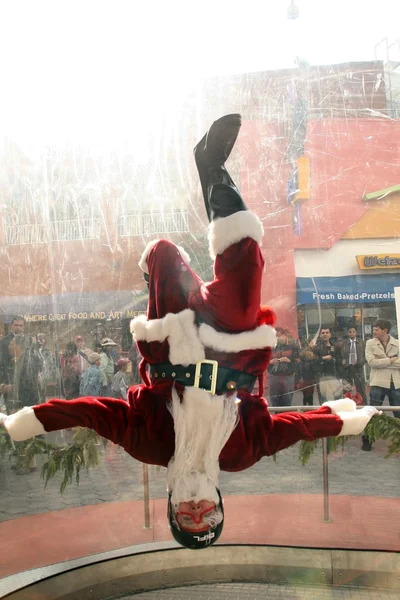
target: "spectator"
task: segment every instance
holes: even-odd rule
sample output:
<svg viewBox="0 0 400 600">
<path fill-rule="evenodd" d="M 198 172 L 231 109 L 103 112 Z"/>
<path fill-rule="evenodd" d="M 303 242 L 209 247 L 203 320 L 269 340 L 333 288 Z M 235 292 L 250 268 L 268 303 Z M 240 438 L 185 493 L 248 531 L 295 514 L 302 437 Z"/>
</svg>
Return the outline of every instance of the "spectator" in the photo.
<svg viewBox="0 0 400 600">
<path fill-rule="evenodd" d="M 289 340 L 282 328 L 276 327 L 277 345 L 273 352 L 269 368 L 269 393 L 270 401 L 272 406 L 290 406 L 292 402 L 294 387 L 295 374 L 298 361 L 298 349 L 297 345 Z"/>
<path fill-rule="evenodd" d="M 77 347 L 75 342 L 69 342 L 63 355 L 61 358 L 61 382 L 63 395 L 68 400 L 79 397 L 80 389 L 80 380 L 81 374 L 80 363 L 80 359 L 77 352 Z"/>
<path fill-rule="evenodd" d="M 131 384 L 133 385 L 141 383 L 139 372 L 139 366 L 141 358 L 136 343 L 133 343 L 129 351 L 129 359 L 131 363 L 131 370 L 132 374 L 131 379 Z"/>
<path fill-rule="evenodd" d="M 93 353 L 93 350 L 85 346 L 85 339 L 79 335 L 75 337 L 75 343 L 77 347 L 77 351 L 80 361 L 80 369 L 82 373 L 88 369 L 90 365 L 90 363 L 88 360 L 89 355 Z"/>
<path fill-rule="evenodd" d="M 88 355 L 88 362 L 89 366 L 82 375 L 80 385 L 80 396 L 93 396 L 95 397 L 100 395 L 100 390 L 101 386 L 100 379 L 100 374 L 101 356 L 97 353 L 93 352 Z"/>
<path fill-rule="evenodd" d="M 355 387 L 357 392 L 359 392 L 364 403 L 367 404 L 366 394 L 365 390 L 364 371 L 363 367 L 365 363 L 365 346 L 363 340 L 357 337 L 356 327 L 350 326 L 347 331 L 348 336 L 345 340 L 341 342 L 339 346 L 341 358 L 342 372 L 343 378 Z"/>
<path fill-rule="evenodd" d="M 111 388 L 113 397 L 122 399 L 127 400 L 127 391 L 129 387 L 129 380 L 127 372 L 127 368 L 130 362 L 129 359 L 119 359 L 116 365 L 118 369 L 117 373 L 114 375 Z"/>
<path fill-rule="evenodd" d="M 391 327 L 390 321 L 383 319 L 378 319 L 373 326 L 373 339 L 367 341 L 365 354 L 367 362 L 371 368 L 370 377 L 370 404 L 374 406 L 381 406 L 386 396 L 388 397 L 389 403 L 392 406 L 400 407 L 400 370 L 399 341 L 393 337 L 389 335 Z M 363 437 L 362 450 L 368 451 L 372 449 L 372 445 L 364 435 Z M 392 412 L 396 418 L 400 418 L 400 410 Z"/>
<path fill-rule="evenodd" d="M 298 366 L 298 384 L 297 388 L 302 391 L 303 397 L 303 406 L 313 405 L 313 398 L 315 387 L 318 383 L 318 360 L 316 354 L 314 353 L 315 343 L 314 345 L 310 339 L 310 343 L 304 348 L 300 350 L 299 355 L 300 362 Z"/>
<path fill-rule="evenodd" d="M 46 394 L 48 383 L 55 383 L 57 375 L 55 362 L 51 351 L 46 348 L 47 338 L 45 333 L 39 333 L 34 344 L 35 349 L 39 356 L 42 366 L 42 370 L 39 375 L 40 391 L 41 400 L 42 402 L 46 400 Z"/>
<path fill-rule="evenodd" d="M 23 316 L 15 316 L 11 321 L 9 332 L 0 342 L 0 385 L 9 385 L 13 376 L 14 368 L 14 359 L 9 352 L 9 345 L 14 336 L 23 334 L 25 324 Z M 7 402 L 7 393 L 4 393 L 5 402 Z"/>
<path fill-rule="evenodd" d="M 101 380 L 101 384 L 100 395 L 104 397 L 111 396 L 112 394 L 111 390 L 111 386 L 115 371 L 114 367 L 113 352 L 116 349 L 117 345 L 112 339 L 108 338 L 103 338 L 100 343 L 101 347 L 101 351 L 100 353 L 101 359 L 100 372 Z"/>
<path fill-rule="evenodd" d="M 356 403 L 357 406 L 364 406 L 365 404 L 363 399 L 361 395 L 352 384 L 346 380 L 344 381 L 343 382 L 343 396 L 344 398 L 348 398 L 352 400 Z"/>
<path fill-rule="evenodd" d="M 320 333 L 320 338 L 315 347 L 314 351 L 318 359 L 319 369 L 319 382 L 317 387 L 320 404 L 342 397 L 342 392 L 341 384 L 338 378 L 338 369 L 340 361 L 340 351 L 338 347 L 334 345 L 331 339 L 331 332 L 329 327 L 322 327 Z"/>
<path fill-rule="evenodd" d="M 0 391 L 6 395 L 6 405 L 7 413 L 11 414 L 25 406 L 34 406 L 40 402 L 40 393 L 39 374 L 42 369 L 42 364 L 38 354 L 32 347 L 28 338 L 23 335 L 17 334 L 12 337 L 9 343 L 8 348 L 12 369 L 9 370 L 9 379 L 7 384 L 2 384 Z"/>
</svg>

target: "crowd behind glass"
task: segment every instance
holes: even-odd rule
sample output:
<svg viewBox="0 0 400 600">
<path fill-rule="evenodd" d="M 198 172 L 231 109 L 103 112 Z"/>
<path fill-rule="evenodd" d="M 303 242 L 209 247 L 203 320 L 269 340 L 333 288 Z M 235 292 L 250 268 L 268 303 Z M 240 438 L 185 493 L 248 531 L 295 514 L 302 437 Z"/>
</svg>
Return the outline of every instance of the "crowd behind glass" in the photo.
<svg viewBox="0 0 400 600">
<path fill-rule="evenodd" d="M 76 335 L 73 341 L 68 342 L 62 352 L 53 352 L 47 346 L 47 333 L 40 333 L 32 337 L 25 332 L 25 322 L 23 317 L 15 315 L 10 324 L 8 333 L 0 340 L 0 409 L 10 414 L 25 406 L 33 406 L 44 401 L 50 397 L 61 397 L 69 400 L 83 396 L 106 396 L 126 399 L 129 386 L 138 382 L 138 356 L 135 345 L 132 347 L 128 357 L 122 357 L 117 343 L 109 337 L 104 336 L 95 343 L 96 348 L 91 348 L 82 335 Z"/>
<path fill-rule="evenodd" d="M 330 327 L 322 326 L 312 338 L 300 341 L 287 330 L 277 326 L 277 343 L 268 370 L 268 400 L 270 405 L 276 407 L 291 407 L 295 393 L 295 404 L 312 405 L 343 397 L 351 397 L 358 405 L 367 404 L 381 405 L 386 396 L 392 406 L 400 406 L 400 365 L 398 341 L 390 335 L 391 323 L 384 319 L 378 319 L 374 325 L 372 340 L 365 342 L 359 335 L 356 326 L 350 325 L 343 336 L 334 341 Z M 25 333 L 24 317 L 16 316 L 11 321 L 8 334 L 0 341 L 0 409 L 10 414 L 24 406 L 32 406 L 54 396 L 69 399 L 85 396 L 105 396 L 126 399 L 129 386 L 139 382 L 138 368 L 139 358 L 135 344 L 130 348 L 129 357 L 121 358 L 119 345 L 107 336 L 95 340 L 95 348 L 90 348 L 82 335 L 76 335 L 73 341 L 68 342 L 63 352 L 55 353 L 47 348 L 47 337 L 44 332 L 32 337 Z M 378 380 L 372 381 L 373 372 L 378 372 Z M 364 439 L 363 448 L 368 449 L 368 442 Z M 394 411 L 395 416 L 400 417 L 400 411 Z M 381 351 L 383 358 L 377 359 Z M 391 362 L 387 366 L 388 354 Z"/>
</svg>

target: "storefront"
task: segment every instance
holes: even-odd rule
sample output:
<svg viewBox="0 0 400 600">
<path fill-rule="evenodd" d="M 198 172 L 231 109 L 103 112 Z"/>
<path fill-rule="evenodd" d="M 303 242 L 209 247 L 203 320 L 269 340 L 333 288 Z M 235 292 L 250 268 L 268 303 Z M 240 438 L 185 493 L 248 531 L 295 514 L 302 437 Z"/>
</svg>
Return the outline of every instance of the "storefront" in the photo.
<svg viewBox="0 0 400 600">
<path fill-rule="evenodd" d="M 308 338 L 316 333 L 320 324 L 332 328 L 334 338 L 345 336 L 347 328 L 351 325 L 355 325 L 365 340 L 372 336 L 372 325 L 377 318 L 385 318 L 392 322 L 392 334 L 397 338 L 398 326 L 396 313 L 395 288 L 400 287 L 400 255 L 393 251 L 397 249 L 398 241 L 385 239 L 380 242 L 360 240 L 348 241 L 340 240 L 328 251 L 301 251 L 296 253 L 296 278 L 299 339 Z M 381 251 L 374 254 L 374 247 Z M 382 248 L 389 251 L 382 255 Z M 367 248 L 371 248 L 372 252 L 366 253 Z"/>
<path fill-rule="evenodd" d="M 31 337 L 44 332 L 47 336 L 47 347 L 54 352 L 62 352 L 65 348 L 67 343 L 74 340 L 75 336 L 80 335 L 84 338 L 87 346 L 93 349 L 98 348 L 98 342 L 104 337 L 111 337 L 118 345 L 123 354 L 128 351 L 132 342 L 129 326 L 130 320 L 137 315 L 146 311 L 147 299 L 147 290 L 133 291 L 122 290 L 118 291 L 73 293 L 60 295 L 44 296 L 0 297 L 0 322 L 3 334 L 7 333 L 12 317 L 18 315 L 23 316 L 25 321 L 25 333 Z"/>
<path fill-rule="evenodd" d="M 368 339 L 372 334 L 372 324 L 378 318 L 384 318 L 390 320 L 393 325 L 393 335 L 397 336 L 397 326 L 394 288 L 400 286 L 400 274 L 393 274 L 311 278 L 301 277 L 297 278 L 297 295 L 299 330 L 299 338 L 308 337 L 314 334 L 320 323 L 333 328 L 335 338 L 343 336 L 350 325 L 356 325 L 364 339 Z M 320 301 L 320 312 L 317 303 L 317 295 Z"/>
</svg>

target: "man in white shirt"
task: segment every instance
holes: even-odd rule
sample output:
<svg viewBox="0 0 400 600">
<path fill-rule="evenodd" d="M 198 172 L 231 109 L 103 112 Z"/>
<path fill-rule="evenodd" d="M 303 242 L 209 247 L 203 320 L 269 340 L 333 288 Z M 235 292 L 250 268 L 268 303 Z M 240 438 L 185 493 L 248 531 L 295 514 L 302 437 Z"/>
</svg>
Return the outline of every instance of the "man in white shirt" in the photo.
<svg viewBox="0 0 400 600">
<path fill-rule="evenodd" d="M 381 406 L 386 396 L 387 396 L 391 406 L 399 407 L 399 410 L 392 412 L 395 417 L 400 418 L 400 370 L 399 341 L 388 334 L 391 328 L 390 321 L 383 319 L 379 319 L 374 323 L 373 330 L 374 338 L 367 341 L 365 354 L 367 362 L 371 368 L 370 379 L 370 404 L 374 406 Z M 364 436 L 362 450 L 371 450 L 371 444 Z"/>
</svg>

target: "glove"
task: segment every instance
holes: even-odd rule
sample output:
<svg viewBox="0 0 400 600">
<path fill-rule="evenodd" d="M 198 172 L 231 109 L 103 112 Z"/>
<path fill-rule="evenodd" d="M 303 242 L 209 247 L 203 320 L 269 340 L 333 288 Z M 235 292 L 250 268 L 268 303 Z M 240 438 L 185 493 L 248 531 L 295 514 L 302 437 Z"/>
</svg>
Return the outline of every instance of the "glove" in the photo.
<svg viewBox="0 0 400 600">
<path fill-rule="evenodd" d="M 344 422 L 341 430 L 338 436 L 357 435 L 361 433 L 373 416 L 382 414 L 382 411 L 378 411 L 375 406 L 367 406 L 359 410 L 342 412 L 338 412 L 337 416 Z"/>
<path fill-rule="evenodd" d="M 331 410 L 333 414 L 339 414 L 339 412 L 353 412 L 357 410 L 356 403 L 352 400 L 348 398 L 344 398 L 334 401 L 329 401 L 322 404 L 322 406 L 328 406 Z"/>
</svg>

